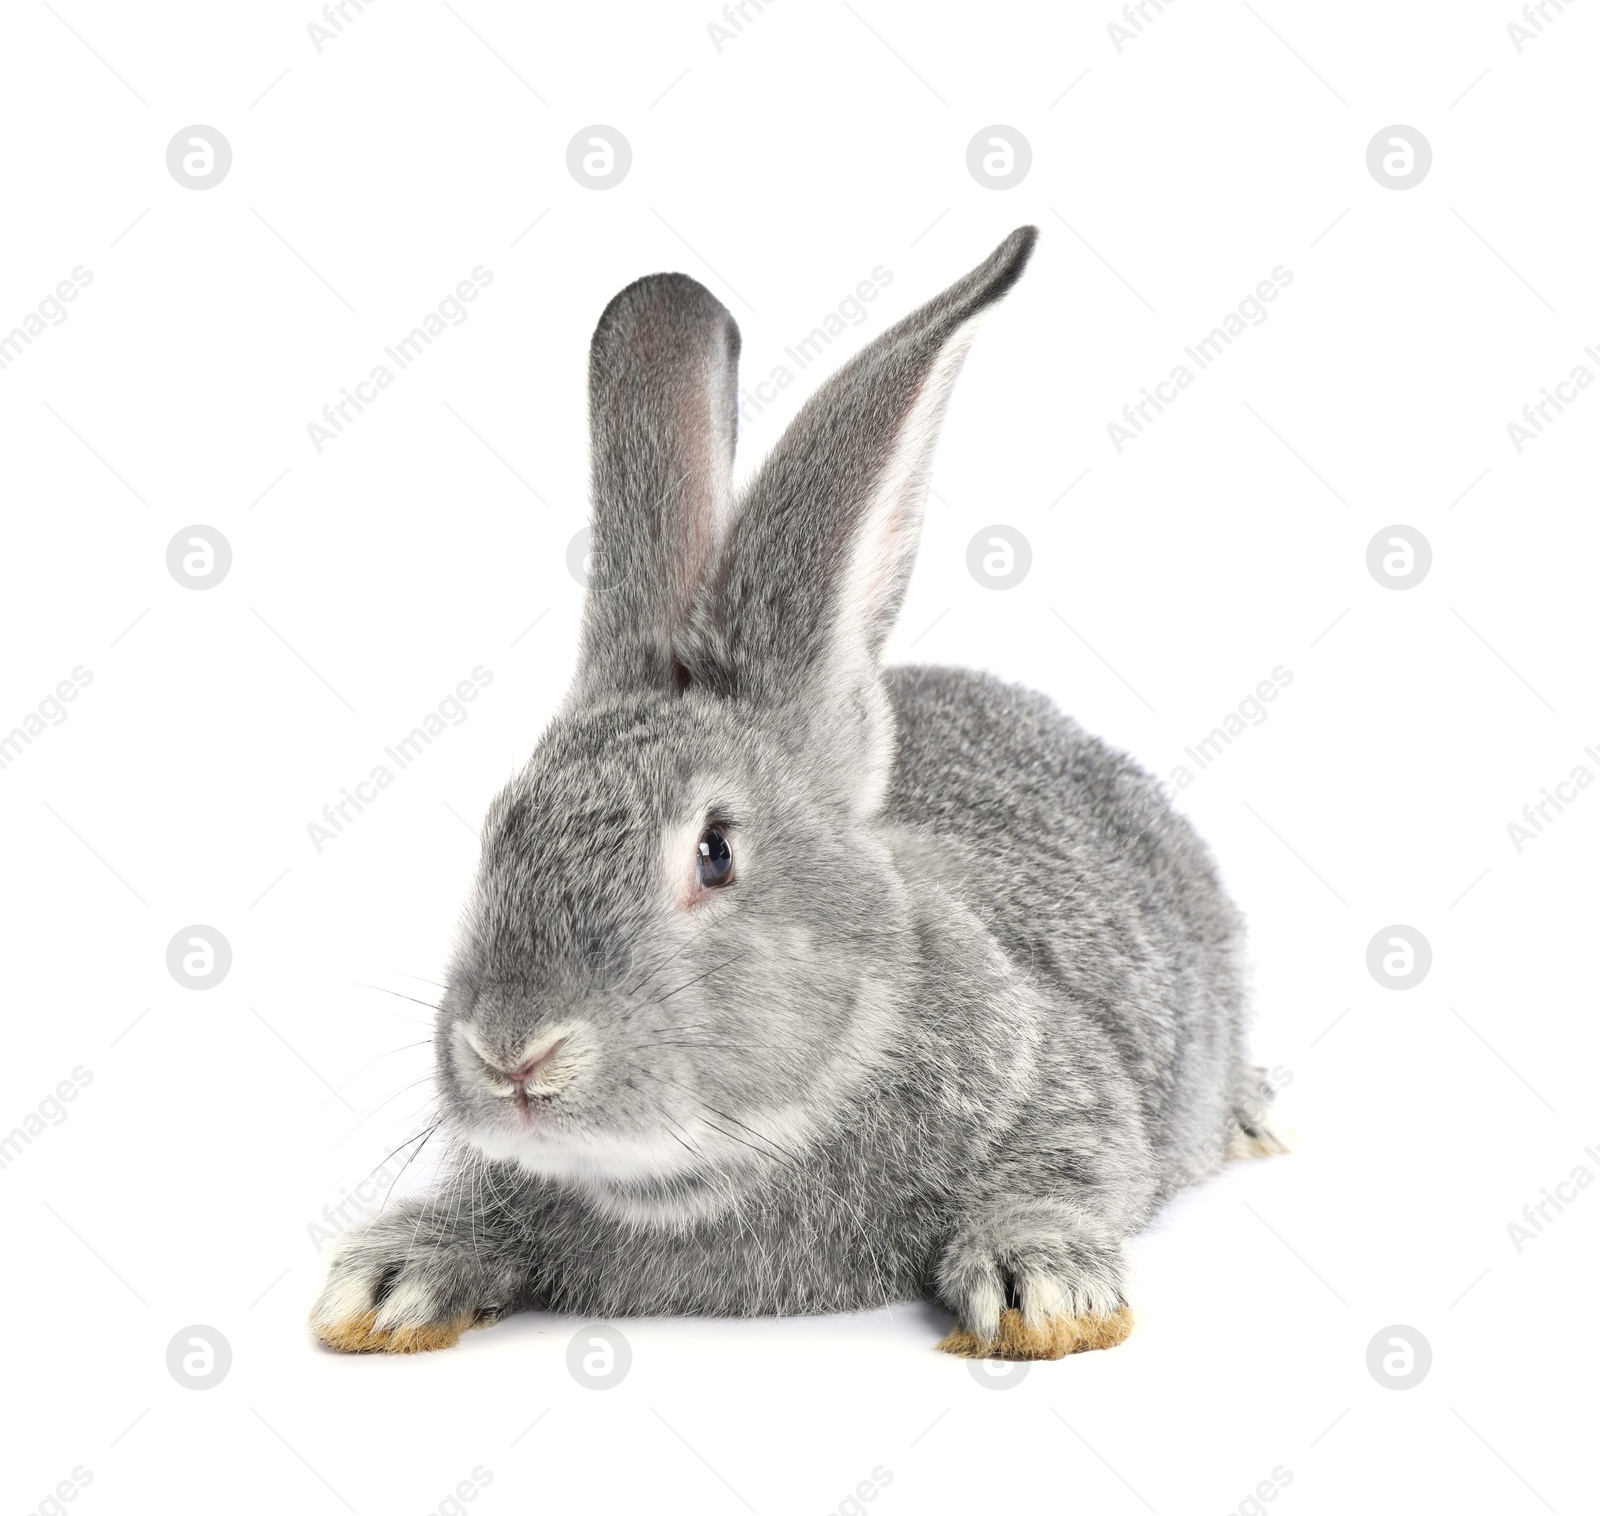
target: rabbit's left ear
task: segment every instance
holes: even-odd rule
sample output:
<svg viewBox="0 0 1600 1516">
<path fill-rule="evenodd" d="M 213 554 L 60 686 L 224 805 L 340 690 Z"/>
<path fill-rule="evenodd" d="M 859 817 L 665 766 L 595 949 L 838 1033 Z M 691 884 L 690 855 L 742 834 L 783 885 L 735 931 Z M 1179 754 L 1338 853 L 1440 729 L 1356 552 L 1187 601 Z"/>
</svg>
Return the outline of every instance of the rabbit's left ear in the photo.
<svg viewBox="0 0 1600 1516">
<path fill-rule="evenodd" d="M 660 274 L 641 279 L 618 294 L 604 311 L 591 342 L 589 381 L 592 499 L 587 592 L 576 687 L 587 697 L 681 686 L 684 676 L 679 654 L 696 594 L 721 542 L 729 509 L 735 437 L 739 331 L 730 314 L 701 284 L 682 274 Z"/>
</svg>

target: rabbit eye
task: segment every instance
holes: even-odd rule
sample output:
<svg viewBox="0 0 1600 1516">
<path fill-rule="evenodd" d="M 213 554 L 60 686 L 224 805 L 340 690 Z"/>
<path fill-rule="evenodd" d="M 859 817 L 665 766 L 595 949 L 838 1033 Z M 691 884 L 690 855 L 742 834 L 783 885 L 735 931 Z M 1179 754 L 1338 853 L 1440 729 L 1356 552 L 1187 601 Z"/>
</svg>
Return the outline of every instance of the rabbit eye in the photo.
<svg viewBox="0 0 1600 1516">
<path fill-rule="evenodd" d="M 697 882 L 703 888 L 725 885 L 732 878 L 733 860 L 730 845 L 724 832 L 717 828 L 708 828 L 698 843 Z"/>
</svg>

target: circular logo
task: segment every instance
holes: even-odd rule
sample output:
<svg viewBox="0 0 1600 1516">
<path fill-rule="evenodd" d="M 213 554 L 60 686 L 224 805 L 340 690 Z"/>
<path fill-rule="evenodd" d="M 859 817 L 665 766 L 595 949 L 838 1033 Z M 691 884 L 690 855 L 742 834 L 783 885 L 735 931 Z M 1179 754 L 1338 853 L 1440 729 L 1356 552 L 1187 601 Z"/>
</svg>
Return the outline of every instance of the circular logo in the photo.
<svg viewBox="0 0 1600 1516">
<path fill-rule="evenodd" d="M 590 550 L 591 531 L 586 526 L 571 538 L 566 551 L 566 562 L 570 574 L 578 584 L 595 594 L 605 594 L 619 587 L 625 580 L 626 572 L 620 560 L 609 554 L 602 548 Z"/>
<path fill-rule="evenodd" d="M 1431 946 L 1419 930 L 1405 925 L 1392 925 L 1378 932 L 1369 943 L 1366 955 L 1367 965 L 1372 976 L 1383 987 L 1394 990 L 1405 990 L 1416 986 L 1426 977 L 1431 967 Z"/>
<path fill-rule="evenodd" d="M 1380 585 L 1392 590 L 1405 590 L 1416 586 L 1425 578 L 1431 567 L 1431 547 L 1426 538 L 1415 528 L 1397 524 L 1383 528 L 1369 542 L 1366 552 L 1366 561 L 1370 574 Z"/>
<path fill-rule="evenodd" d="M 1030 1368 L 1030 1363 L 985 1359 L 968 1360 L 967 1369 L 975 1382 L 987 1389 L 994 1390 L 1006 1390 L 1017 1386 L 1026 1378 Z"/>
<path fill-rule="evenodd" d="M 1129 823 L 1138 828 L 1137 836 L 1142 836 L 1144 832 L 1173 813 L 1176 791 L 1166 779 L 1149 779 L 1140 793 L 1133 797 L 1129 805 Z"/>
<path fill-rule="evenodd" d="M 187 1389 L 202 1390 L 214 1387 L 226 1377 L 231 1367 L 231 1348 L 226 1338 L 215 1328 L 203 1325 L 191 1325 L 177 1332 L 169 1343 L 166 1352 L 167 1367 L 174 1380 Z"/>
<path fill-rule="evenodd" d="M 1426 177 L 1431 167 L 1432 156 L 1430 144 L 1424 135 L 1414 127 L 1393 124 L 1378 132 L 1368 145 L 1366 159 L 1369 172 L 1380 185 L 1393 190 L 1402 190 L 1414 187 Z"/>
<path fill-rule="evenodd" d="M 620 987 L 628 978 L 633 968 L 634 958 L 631 946 L 623 940 L 594 937 L 587 944 L 584 956 L 590 988 L 594 990 L 611 990 Z"/>
<path fill-rule="evenodd" d="M 1367 1366 L 1374 1380 L 1387 1389 L 1402 1390 L 1414 1387 L 1426 1377 L 1431 1367 L 1431 1347 L 1424 1335 L 1413 1326 L 1393 1325 L 1379 1331 L 1368 1345 L 1366 1356 Z"/>
<path fill-rule="evenodd" d="M 569 142 L 566 154 L 567 167 L 573 178 L 583 187 L 593 190 L 606 190 L 620 184 L 631 168 L 631 147 L 622 133 L 613 127 L 597 124 L 582 129 Z"/>
<path fill-rule="evenodd" d="M 1032 555 L 1028 540 L 1015 528 L 1004 525 L 994 525 L 979 531 L 969 543 L 966 559 L 969 572 L 980 585 L 993 590 L 1003 590 L 1016 586 L 1026 577 L 1031 567 Z"/>
<path fill-rule="evenodd" d="M 172 977 L 183 987 L 193 990 L 202 990 L 214 987 L 226 977 L 231 967 L 231 947 L 222 933 L 211 927 L 203 925 L 192 925 L 181 930 L 172 939 L 167 948 L 166 961 Z"/>
<path fill-rule="evenodd" d="M 172 177 L 183 187 L 193 190 L 204 190 L 214 187 L 225 178 L 231 167 L 231 147 L 225 136 L 213 126 L 193 125 L 180 130 L 171 140 L 166 151 L 166 162 Z"/>
<path fill-rule="evenodd" d="M 626 1377 L 631 1367 L 631 1347 L 621 1332 L 611 1325 L 592 1325 L 581 1328 L 570 1341 L 566 1355 L 568 1371 L 576 1382 L 585 1388 L 603 1390 L 615 1387 Z"/>
<path fill-rule="evenodd" d="M 967 166 L 973 178 L 983 187 L 993 190 L 1006 190 L 1020 184 L 1031 168 L 1031 147 L 1026 137 L 1014 127 L 997 124 L 981 129 L 969 142 L 966 155 Z"/>
<path fill-rule="evenodd" d="M 222 533 L 212 526 L 192 525 L 181 530 L 170 540 L 166 552 L 166 561 L 170 574 L 180 585 L 193 590 L 209 589 L 222 581 L 231 569 L 231 547 Z"/>
</svg>

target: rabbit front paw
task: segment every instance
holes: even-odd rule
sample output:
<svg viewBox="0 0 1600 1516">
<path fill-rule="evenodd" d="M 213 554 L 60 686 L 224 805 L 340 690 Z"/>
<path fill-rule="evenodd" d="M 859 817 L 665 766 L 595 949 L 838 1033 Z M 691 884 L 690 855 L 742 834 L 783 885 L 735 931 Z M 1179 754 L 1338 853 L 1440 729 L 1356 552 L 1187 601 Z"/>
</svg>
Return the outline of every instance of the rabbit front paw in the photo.
<svg viewBox="0 0 1600 1516">
<path fill-rule="evenodd" d="M 326 1346 L 348 1353 L 415 1353 L 453 1346 L 468 1327 L 488 1325 L 497 1318 L 499 1307 L 485 1300 L 486 1287 L 467 1239 L 431 1235 L 402 1218 L 383 1218 L 346 1238 L 333 1258 L 326 1283 L 310 1319 L 315 1334 Z"/>
<path fill-rule="evenodd" d="M 1124 1297 L 1125 1269 L 1119 1239 L 1085 1210 L 1062 1202 L 1014 1200 L 993 1205 L 949 1239 L 935 1271 L 939 1296 L 958 1313 L 960 1324 L 938 1344 L 941 1350 L 960 1356 L 1021 1360 L 1056 1359 L 1075 1352 L 1113 1347 L 1132 1331 L 1133 1319 Z"/>
<path fill-rule="evenodd" d="M 1057 1359 L 1076 1352 L 1110 1348 L 1122 1342 L 1132 1332 L 1133 1320 L 1130 1309 L 1124 1305 L 1109 1315 L 1090 1314 L 1079 1316 L 1048 1312 L 1031 1323 L 1018 1308 L 1002 1309 L 995 1335 L 986 1338 L 960 1325 L 938 1343 L 939 1350 L 961 1357 L 1021 1361 Z"/>
</svg>

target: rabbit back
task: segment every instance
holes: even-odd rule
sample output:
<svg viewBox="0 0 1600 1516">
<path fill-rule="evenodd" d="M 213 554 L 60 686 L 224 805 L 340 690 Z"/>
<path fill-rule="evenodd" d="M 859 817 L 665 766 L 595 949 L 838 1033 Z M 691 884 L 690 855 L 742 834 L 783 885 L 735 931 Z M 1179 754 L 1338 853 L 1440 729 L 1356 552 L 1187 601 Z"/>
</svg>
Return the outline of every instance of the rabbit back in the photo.
<svg viewBox="0 0 1600 1516">
<path fill-rule="evenodd" d="M 1103 1029 L 1139 1090 L 1165 1197 L 1219 1166 L 1234 1130 L 1233 1092 L 1243 1073 L 1246 1012 L 1241 918 L 1221 884 L 1209 850 L 1149 773 L 1065 716 L 1046 696 L 988 675 L 957 668 L 897 667 L 884 672 L 897 738 L 884 819 L 932 837 L 941 881 L 978 914 L 1015 966 L 1042 987 L 1062 1015 L 1087 1015 Z"/>
</svg>

